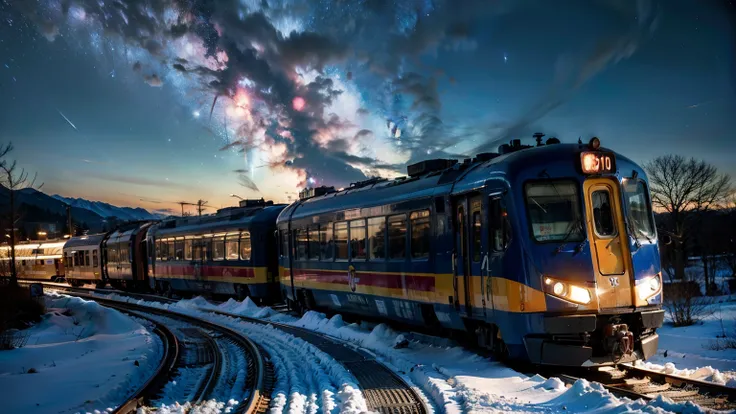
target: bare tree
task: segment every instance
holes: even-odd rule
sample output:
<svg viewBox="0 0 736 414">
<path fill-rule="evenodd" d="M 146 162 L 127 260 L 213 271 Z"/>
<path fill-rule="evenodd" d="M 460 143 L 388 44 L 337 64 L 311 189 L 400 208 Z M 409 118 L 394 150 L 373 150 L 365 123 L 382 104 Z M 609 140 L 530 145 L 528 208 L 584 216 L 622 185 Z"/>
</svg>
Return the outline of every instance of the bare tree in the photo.
<svg viewBox="0 0 736 414">
<path fill-rule="evenodd" d="M 683 279 L 685 271 L 685 241 L 688 231 L 691 227 L 693 214 L 709 210 L 723 207 L 725 202 L 731 191 L 731 183 L 729 175 L 719 173 L 716 167 L 704 161 L 692 158 L 688 159 L 678 155 L 665 155 L 654 159 L 644 165 L 649 178 L 653 204 L 669 213 L 671 219 L 670 228 L 663 231 L 672 237 L 675 250 L 675 261 L 674 266 L 676 279 Z"/>
<path fill-rule="evenodd" d="M 17 161 L 9 162 L 3 158 L 13 150 L 12 143 L 8 143 L 6 146 L 0 148 L 0 183 L 4 187 L 8 190 L 9 198 L 8 222 L 10 227 L 8 230 L 10 237 L 9 243 L 10 247 L 9 265 L 10 269 L 10 285 L 17 285 L 17 279 L 18 275 L 15 258 L 15 251 L 17 227 L 21 217 L 18 213 L 16 204 L 17 192 L 26 189 L 31 188 L 40 189 L 43 184 L 36 186 L 36 173 L 31 179 L 25 169 L 17 167 Z"/>
</svg>

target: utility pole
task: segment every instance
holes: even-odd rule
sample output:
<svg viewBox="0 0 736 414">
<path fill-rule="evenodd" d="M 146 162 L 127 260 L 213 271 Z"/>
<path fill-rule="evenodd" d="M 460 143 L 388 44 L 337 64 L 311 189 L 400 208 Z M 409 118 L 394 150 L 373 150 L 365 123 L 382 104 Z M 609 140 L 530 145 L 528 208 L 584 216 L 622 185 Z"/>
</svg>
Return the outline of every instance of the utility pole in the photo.
<svg viewBox="0 0 736 414">
<path fill-rule="evenodd" d="M 69 235 L 70 238 L 74 237 L 73 225 L 72 218 L 71 210 L 71 206 L 70 204 L 66 204 L 67 223 L 68 227 Z"/>
<path fill-rule="evenodd" d="M 203 200 L 199 199 L 196 204 L 197 204 L 197 208 L 198 214 L 200 217 L 202 214 L 203 209 L 205 208 L 208 202 L 208 201 Z"/>
</svg>

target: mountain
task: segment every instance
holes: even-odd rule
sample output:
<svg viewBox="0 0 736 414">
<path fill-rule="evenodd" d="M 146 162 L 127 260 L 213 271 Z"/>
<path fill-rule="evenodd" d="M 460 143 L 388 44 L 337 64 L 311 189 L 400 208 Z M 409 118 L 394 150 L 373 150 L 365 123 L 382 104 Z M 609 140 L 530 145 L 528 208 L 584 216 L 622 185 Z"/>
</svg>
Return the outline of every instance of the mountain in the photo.
<svg viewBox="0 0 736 414">
<path fill-rule="evenodd" d="M 19 212 L 24 214 L 23 221 L 56 222 L 61 229 L 66 224 L 66 203 L 34 189 L 27 188 L 16 192 L 16 205 Z M 78 224 L 82 224 L 92 232 L 101 232 L 105 225 L 104 218 L 92 211 L 87 209 L 72 206 L 71 211 L 74 222 Z M 9 192 L 6 187 L 0 186 L 0 211 L 6 212 L 9 201 Z M 32 213 L 30 217 L 26 215 L 29 211 Z"/>
<path fill-rule="evenodd" d="M 98 201 L 91 201 L 80 198 L 69 198 L 58 195 L 53 195 L 51 197 L 64 203 L 67 203 L 74 207 L 87 210 L 96 214 L 103 218 L 117 217 L 121 221 L 130 221 L 155 220 L 162 218 L 162 215 L 153 214 L 142 208 L 120 207 Z"/>
</svg>

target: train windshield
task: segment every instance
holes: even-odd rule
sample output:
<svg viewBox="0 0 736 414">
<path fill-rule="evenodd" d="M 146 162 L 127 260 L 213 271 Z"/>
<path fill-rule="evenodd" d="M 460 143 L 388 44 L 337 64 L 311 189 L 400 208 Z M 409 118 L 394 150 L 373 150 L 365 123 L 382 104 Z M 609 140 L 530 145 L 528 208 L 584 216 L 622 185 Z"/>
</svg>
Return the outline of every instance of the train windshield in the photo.
<svg viewBox="0 0 736 414">
<path fill-rule="evenodd" d="M 654 237 L 655 233 L 654 224 L 652 218 L 651 204 L 648 195 L 646 185 L 641 180 L 624 180 L 624 196 L 632 228 L 637 233 L 635 237 L 650 239 Z"/>
<path fill-rule="evenodd" d="M 567 181 L 548 181 L 529 183 L 525 187 L 526 203 L 529 213 L 530 224 L 535 240 L 542 242 L 582 241 L 583 236 L 581 222 L 579 197 L 574 183 Z"/>
</svg>

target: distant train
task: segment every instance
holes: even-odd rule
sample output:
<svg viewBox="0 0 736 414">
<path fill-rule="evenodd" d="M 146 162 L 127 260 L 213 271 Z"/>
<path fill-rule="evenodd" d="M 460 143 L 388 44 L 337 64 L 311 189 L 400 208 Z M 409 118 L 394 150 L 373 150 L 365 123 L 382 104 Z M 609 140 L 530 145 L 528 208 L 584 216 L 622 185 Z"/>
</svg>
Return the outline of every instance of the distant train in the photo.
<svg viewBox="0 0 736 414">
<path fill-rule="evenodd" d="M 20 278 L 31 280 L 39 280 L 54 281 L 64 278 L 65 271 L 62 256 L 62 249 L 66 241 L 35 241 L 33 242 L 21 242 L 15 245 L 16 272 Z M 11 247 L 3 244 L 0 248 L 0 277 L 6 277 L 10 276 Z"/>
<path fill-rule="evenodd" d="M 286 301 L 294 310 L 319 309 L 470 334 L 499 357 L 550 365 L 595 366 L 648 358 L 656 352 L 658 341 L 656 330 L 663 322 L 661 273 L 657 237 L 646 176 L 641 167 L 621 155 L 602 148 L 596 137 L 587 144 L 562 144 L 552 137 L 544 145 L 538 133 L 536 146 L 522 145 L 518 139 L 500 147 L 498 153 L 484 153 L 460 163 L 453 160 L 429 160 L 408 166 L 408 178 L 367 180 L 339 190 L 323 187 L 302 191 L 300 200 L 288 206 L 250 200 L 208 216 L 173 219 L 157 223 L 132 223 L 107 234 L 71 238 L 64 247 L 67 279 L 72 285 L 87 282 L 127 289 L 150 289 L 169 296 L 175 292 L 218 293 L 267 302 Z"/>
</svg>

